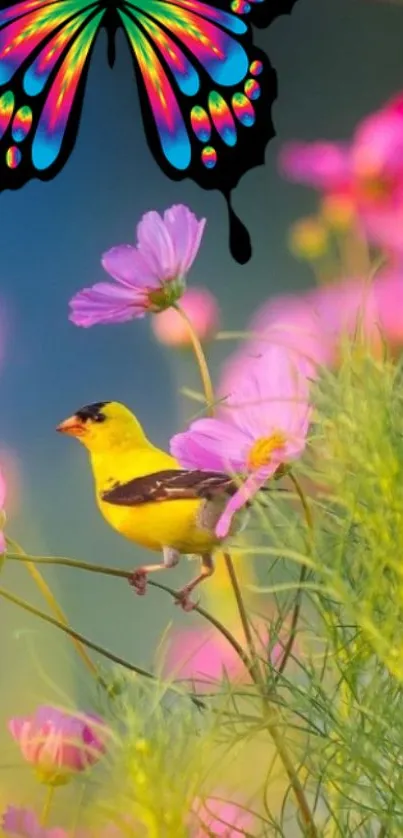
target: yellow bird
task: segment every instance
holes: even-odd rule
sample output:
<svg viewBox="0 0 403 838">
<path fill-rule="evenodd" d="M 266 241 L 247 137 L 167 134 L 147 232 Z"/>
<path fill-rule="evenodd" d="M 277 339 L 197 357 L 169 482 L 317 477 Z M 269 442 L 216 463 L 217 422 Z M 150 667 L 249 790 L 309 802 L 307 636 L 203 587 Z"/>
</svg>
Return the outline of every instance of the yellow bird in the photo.
<svg viewBox="0 0 403 838">
<path fill-rule="evenodd" d="M 97 504 L 106 521 L 118 532 L 137 544 L 163 554 L 163 561 L 158 564 L 145 565 L 135 570 L 130 580 L 137 593 L 145 594 L 147 574 L 158 569 L 171 568 L 177 564 L 182 554 L 196 554 L 201 556 L 201 572 L 177 593 L 177 601 L 187 611 L 194 606 L 190 599 L 190 594 L 198 584 L 214 572 L 212 553 L 221 542 L 215 535 L 216 524 L 229 498 L 240 486 L 227 474 L 209 471 L 182 469 L 175 458 L 153 445 L 147 438 L 138 420 L 128 408 L 118 402 L 98 402 L 84 407 L 58 425 L 57 431 L 76 437 L 88 450 L 94 478 Z M 239 525 L 231 531 L 239 531 Z"/>
</svg>

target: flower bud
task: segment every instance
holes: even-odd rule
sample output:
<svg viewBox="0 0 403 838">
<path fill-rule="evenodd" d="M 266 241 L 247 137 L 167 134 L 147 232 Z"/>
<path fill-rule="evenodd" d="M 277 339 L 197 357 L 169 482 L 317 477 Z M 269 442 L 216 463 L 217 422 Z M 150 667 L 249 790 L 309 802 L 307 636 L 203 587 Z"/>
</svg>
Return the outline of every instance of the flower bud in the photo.
<svg viewBox="0 0 403 838">
<path fill-rule="evenodd" d="M 219 327 L 219 309 L 216 299 L 212 293 L 206 289 L 193 287 L 187 290 L 182 297 L 180 305 L 192 324 L 194 330 L 201 342 L 213 339 Z M 171 308 L 155 315 L 152 320 L 152 326 L 154 334 L 159 342 L 167 346 L 179 348 L 191 346 L 191 341 L 188 326 L 180 314 L 175 309 Z"/>
<path fill-rule="evenodd" d="M 314 217 L 310 217 L 299 221 L 292 226 L 289 235 L 289 246 L 292 253 L 298 258 L 310 261 L 314 261 L 322 256 L 327 252 L 328 244 L 328 232 L 321 220 Z"/>
</svg>

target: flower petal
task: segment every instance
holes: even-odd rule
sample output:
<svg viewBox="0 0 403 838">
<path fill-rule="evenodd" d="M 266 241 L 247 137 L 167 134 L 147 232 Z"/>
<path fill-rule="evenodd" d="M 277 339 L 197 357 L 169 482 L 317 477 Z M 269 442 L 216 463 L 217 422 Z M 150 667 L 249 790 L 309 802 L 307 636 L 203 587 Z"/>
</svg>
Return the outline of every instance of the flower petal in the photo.
<svg viewBox="0 0 403 838">
<path fill-rule="evenodd" d="M 352 152 L 352 162 L 355 174 L 365 176 L 380 178 L 386 175 L 397 177 L 403 175 L 403 115 L 397 110 L 387 107 L 369 116 L 360 124 L 355 134 Z"/>
<path fill-rule="evenodd" d="M 258 334 L 260 340 L 255 343 L 260 346 L 261 354 L 268 348 L 269 343 L 286 347 L 296 352 L 296 362 L 305 361 L 309 368 L 309 377 L 316 377 L 319 365 L 328 365 L 333 358 L 334 348 L 312 303 L 312 292 L 298 295 L 281 295 L 270 300 L 261 306 L 251 321 L 247 331 Z"/>
<path fill-rule="evenodd" d="M 206 222 L 206 218 L 198 221 L 194 213 L 190 211 L 188 207 L 184 205 L 175 205 L 164 212 L 164 223 L 169 234 L 175 251 L 176 261 L 176 269 L 179 276 L 185 276 L 193 263 L 199 249 Z"/>
<path fill-rule="evenodd" d="M 1 510 L 4 506 L 6 499 L 6 490 L 7 488 L 6 483 L 3 472 L 0 469 L 0 508 Z"/>
<path fill-rule="evenodd" d="M 379 317 L 380 328 L 387 340 L 393 345 L 402 345 L 403 341 L 403 268 L 399 267 L 396 271 L 386 272 L 377 276 L 373 281 L 372 286 L 377 310 Z"/>
<path fill-rule="evenodd" d="M 292 435 L 305 428 L 309 411 L 309 382 L 307 378 L 308 367 L 298 357 L 295 352 L 287 348 L 273 344 L 268 347 L 254 364 L 248 364 L 240 377 L 238 388 L 234 388 L 231 396 L 227 401 L 224 409 L 226 418 L 233 423 L 252 439 L 267 437 L 276 432 L 283 432 L 285 436 Z"/>
<path fill-rule="evenodd" d="M 137 227 L 138 250 L 146 259 L 161 282 L 176 278 L 176 258 L 174 246 L 170 234 L 158 212 L 152 211 L 145 214 L 139 223 Z"/>
<path fill-rule="evenodd" d="M 305 143 L 293 142 L 285 145 L 280 154 L 279 161 L 280 169 L 290 180 L 309 185 L 315 188 L 332 191 L 342 189 L 350 182 L 350 168 L 349 149 L 341 144 L 326 142 Z"/>
<path fill-rule="evenodd" d="M 367 233 L 372 241 L 385 248 L 396 251 L 400 256 L 403 250 L 403 203 L 400 207 L 394 206 L 384 208 L 380 208 L 378 211 L 365 209 L 362 213 L 362 219 Z"/>
<path fill-rule="evenodd" d="M 225 538 L 228 534 L 230 529 L 233 516 L 249 501 L 250 501 L 259 490 L 274 473 L 280 463 L 272 461 L 271 465 L 257 471 L 249 476 L 242 486 L 230 500 L 218 522 L 216 529 L 216 534 L 218 538 Z"/>
<path fill-rule="evenodd" d="M 2 829 L 6 835 L 14 836 L 20 838 L 46 838 L 47 834 L 46 830 L 41 827 L 39 820 L 36 814 L 33 810 L 26 809 L 21 807 L 9 806 L 3 815 L 1 825 Z"/>
<path fill-rule="evenodd" d="M 233 679 L 241 679 L 245 672 L 242 664 L 232 648 L 227 641 L 217 634 L 203 628 L 183 629 L 174 634 L 168 647 L 165 665 L 167 675 L 195 681 L 200 692 L 206 691 L 210 692 L 217 688 L 217 682 L 223 679 L 225 672 Z"/>
<path fill-rule="evenodd" d="M 196 813 L 200 824 L 199 828 L 195 827 L 195 831 L 192 831 L 193 838 L 204 838 L 208 835 L 213 835 L 218 838 L 242 838 L 242 836 L 251 835 L 254 824 L 254 819 L 252 813 L 246 807 L 231 801 L 226 801 L 226 796 L 224 790 L 221 793 L 217 790 L 217 798 L 208 798 L 203 801 L 195 799 L 193 808 Z"/>
<path fill-rule="evenodd" d="M 51 776 L 60 774 L 68 776 L 72 773 L 85 770 L 99 760 L 106 750 L 106 737 L 108 730 L 102 719 L 92 714 L 69 714 L 51 706 L 44 705 L 39 707 L 31 717 L 17 717 L 9 721 L 9 730 L 18 743 L 22 754 L 26 761 L 34 765 L 42 772 Z"/>
<path fill-rule="evenodd" d="M 217 471 L 232 471 L 236 472 L 244 470 L 246 465 L 245 459 L 246 453 L 250 445 L 250 440 L 237 428 L 227 422 L 211 418 L 207 418 L 194 421 L 187 432 L 177 434 L 171 439 L 170 448 L 171 452 L 178 460 L 182 467 L 191 469 L 196 468 Z"/>
<path fill-rule="evenodd" d="M 146 289 L 158 288 L 159 284 L 158 275 L 155 273 L 146 256 L 137 249 L 129 245 L 120 245 L 112 248 L 103 254 L 101 261 L 104 268 L 116 281 L 130 288 L 138 289 L 140 292 Z"/>
<path fill-rule="evenodd" d="M 135 318 L 144 316 L 147 310 L 147 298 L 145 294 L 138 293 L 125 287 L 116 286 L 111 283 L 98 283 L 91 287 L 83 289 L 74 296 L 69 303 L 71 310 L 69 318 L 75 325 L 86 327 L 102 323 L 119 323 L 128 321 Z"/>
</svg>

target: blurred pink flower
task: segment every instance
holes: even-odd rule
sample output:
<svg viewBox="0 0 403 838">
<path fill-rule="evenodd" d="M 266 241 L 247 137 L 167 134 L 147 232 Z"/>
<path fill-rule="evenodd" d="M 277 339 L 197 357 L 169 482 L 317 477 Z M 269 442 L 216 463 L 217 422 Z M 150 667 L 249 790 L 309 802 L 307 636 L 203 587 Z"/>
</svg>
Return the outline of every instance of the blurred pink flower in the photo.
<svg viewBox="0 0 403 838">
<path fill-rule="evenodd" d="M 221 405 L 216 418 L 197 419 L 186 432 L 174 436 L 171 442 L 171 451 L 184 468 L 198 468 L 216 471 L 228 471 L 248 476 L 246 480 L 228 503 L 215 531 L 220 539 L 228 535 L 233 515 L 245 505 L 277 470 L 280 466 L 297 458 L 304 450 L 309 423 L 309 384 L 306 374 L 306 364 L 299 365 L 293 352 L 284 347 L 269 345 L 262 356 L 253 363 L 240 364 L 239 378 L 225 404 Z"/>
<path fill-rule="evenodd" d="M 310 295 L 285 295 L 274 298 L 260 308 L 250 322 L 248 331 L 255 333 L 259 336 L 262 346 L 270 344 L 287 347 L 291 351 L 295 353 L 297 361 L 301 364 L 306 364 L 307 373 L 311 377 L 315 376 L 318 366 L 327 365 L 332 359 L 332 344 L 323 327 L 320 316 L 311 302 Z"/>
<path fill-rule="evenodd" d="M 49 828 L 42 826 L 36 813 L 32 810 L 26 809 L 21 807 L 9 806 L 3 815 L 0 825 L 4 834 L 13 838 L 123 838 L 127 833 L 126 829 L 124 832 L 112 823 L 105 826 L 94 829 L 79 828 L 72 831 L 57 827 Z"/>
<path fill-rule="evenodd" d="M 202 342 L 212 339 L 219 328 L 219 309 L 216 299 L 212 293 L 206 289 L 193 287 L 187 290 L 181 298 L 181 307 L 189 318 L 196 334 Z M 189 331 L 183 319 L 174 309 L 170 308 L 156 315 L 152 320 L 152 326 L 154 334 L 161 343 L 172 347 L 184 347 L 192 345 L 189 335 Z"/>
<path fill-rule="evenodd" d="M 211 692 L 224 677 L 232 681 L 245 682 L 250 680 L 245 667 L 232 647 L 221 635 L 204 627 L 179 630 L 171 635 L 165 661 L 165 671 L 167 675 L 197 682 L 197 688 L 199 692 Z M 268 625 L 263 620 L 254 626 L 255 641 L 258 648 L 258 652 L 263 658 L 267 657 L 269 648 Z M 281 644 L 277 642 L 271 651 L 271 660 L 274 666 L 282 654 L 283 648 Z M 232 632 L 242 646 L 244 638 L 241 631 L 231 628 Z"/>
<path fill-rule="evenodd" d="M 232 680 L 248 677 L 245 668 L 230 644 L 220 635 L 203 628 L 192 628 L 178 631 L 171 637 L 165 661 L 165 672 L 177 678 L 194 680 L 197 684 L 197 690 L 210 692 L 218 685 L 213 682 L 220 682 L 226 675 Z"/>
<path fill-rule="evenodd" d="M 43 782 L 56 785 L 66 783 L 72 774 L 84 771 L 100 760 L 106 749 L 105 744 L 107 728 L 100 718 L 92 714 L 70 714 L 49 706 L 40 706 L 32 716 L 10 718 L 8 726 L 11 734 L 19 746 L 24 759 L 34 766 Z"/>
<path fill-rule="evenodd" d="M 360 329 L 374 350 L 386 343 L 393 347 L 403 342 L 403 270 L 391 270 L 381 273 L 370 283 L 361 278 L 351 278 L 337 284 L 323 287 L 311 293 L 308 297 L 310 303 L 317 316 L 329 343 L 333 347 L 332 354 L 333 361 L 337 361 L 337 352 L 341 336 L 346 335 L 352 338 Z"/>
<path fill-rule="evenodd" d="M 318 141 L 309 143 L 295 142 L 285 143 L 280 153 L 279 160 L 280 171 L 293 181 L 304 184 L 325 192 L 342 191 L 348 188 L 350 180 L 349 146 L 325 141 Z"/>
<path fill-rule="evenodd" d="M 15 838 L 68 838 L 68 832 L 60 828 L 47 828 L 42 826 L 35 812 L 31 810 L 19 807 L 9 806 L 3 815 L 1 823 L 2 834 Z M 81 838 L 79 831 L 76 838 Z"/>
<path fill-rule="evenodd" d="M 102 257 L 102 265 L 116 283 L 102 282 L 78 292 L 70 302 L 71 313 L 69 319 L 78 326 L 88 327 L 100 323 L 119 323 L 143 316 L 148 313 L 163 311 L 179 299 L 184 292 L 186 276 L 198 252 L 205 225 L 205 219 L 198 221 L 195 215 L 184 205 L 174 205 L 161 216 L 154 211 L 145 214 L 137 227 L 137 246 L 121 245 L 111 249 Z"/>
<path fill-rule="evenodd" d="M 386 342 L 392 349 L 403 344 L 403 267 L 398 266 L 379 273 L 371 283 L 359 277 L 353 277 L 297 295 L 275 297 L 263 304 L 257 311 L 248 325 L 247 332 L 253 336 L 232 355 L 224 366 L 218 388 L 219 397 L 225 399 L 236 389 L 241 367 L 245 376 L 249 365 L 254 364 L 264 353 L 268 345 L 286 346 L 300 361 L 307 363 L 307 374 L 312 380 L 319 372 L 321 366 L 327 367 L 337 364 L 340 340 L 344 334 L 352 339 L 359 327 L 375 349 Z"/>
<path fill-rule="evenodd" d="M 402 97 L 398 97 L 360 123 L 350 144 L 323 142 L 303 143 L 293 142 L 285 145 L 280 155 L 280 170 L 293 181 L 310 185 L 328 194 L 339 193 L 350 197 L 356 209 L 357 214 L 370 238 L 382 246 L 400 250 L 403 246 L 403 114 Z"/>
<path fill-rule="evenodd" d="M 194 826 L 195 832 L 192 831 L 192 838 L 204 838 L 212 834 L 221 838 L 233 838 L 233 836 L 243 836 L 246 831 L 251 831 L 254 823 L 253 815 L 239 804 L 222 799 L 214 798 L 209 798 L 204 801 L 198 800 L 195 801 L 194 810 L 197 816 L 198 824 Z"/>
</svg>

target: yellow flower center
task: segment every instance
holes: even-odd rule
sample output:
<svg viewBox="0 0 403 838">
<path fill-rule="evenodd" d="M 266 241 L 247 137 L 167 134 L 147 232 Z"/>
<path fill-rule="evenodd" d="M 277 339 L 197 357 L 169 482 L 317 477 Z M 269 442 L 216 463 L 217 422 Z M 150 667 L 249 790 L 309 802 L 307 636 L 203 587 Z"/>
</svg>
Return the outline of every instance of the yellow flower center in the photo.
<svg viewBox="0 0 403 838">
<path fill-rule="evenodd" d="M 275 432 L 271 436 L 258 438 L 251 448 L 248 455 L 247 463 L 249 470 L 254 471 L 270 463 L 271 458 L 274 451 L 280 451 L 285 448 L 286 438 L 282 432 Z"/>
</svg>

